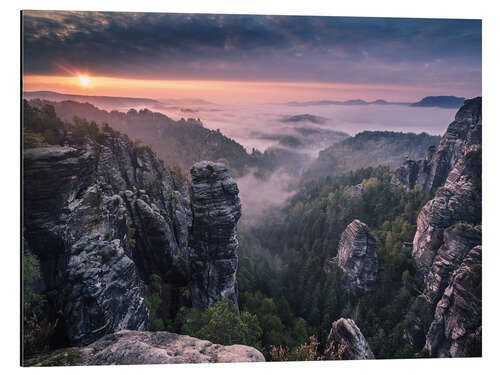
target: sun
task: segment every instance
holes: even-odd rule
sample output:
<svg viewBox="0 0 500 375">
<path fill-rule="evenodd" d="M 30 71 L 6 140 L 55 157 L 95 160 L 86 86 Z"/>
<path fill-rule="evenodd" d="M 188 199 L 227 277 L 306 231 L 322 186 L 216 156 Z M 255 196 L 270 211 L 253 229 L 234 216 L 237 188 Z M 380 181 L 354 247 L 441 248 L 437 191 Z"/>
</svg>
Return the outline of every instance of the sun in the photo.
<svg viewBox="0 0 500 375">
<path fill-rule="evenodd" d="M 86 87 L 90 85 L 91 84 L 91 80 L 89 76 L 87 75 L 79 75 L 78 78 L 79 81 L 82 86 Z"/>
</svg>

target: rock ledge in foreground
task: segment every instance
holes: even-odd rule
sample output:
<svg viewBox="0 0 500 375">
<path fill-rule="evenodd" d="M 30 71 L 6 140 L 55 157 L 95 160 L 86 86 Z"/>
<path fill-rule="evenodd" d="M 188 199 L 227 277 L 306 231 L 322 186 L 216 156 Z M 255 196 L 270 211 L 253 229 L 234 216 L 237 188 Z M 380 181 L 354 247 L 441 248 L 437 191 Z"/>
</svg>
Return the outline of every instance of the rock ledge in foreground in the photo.
<svg viewBox="0 0 500 375">
<path fill-rule="evenodd" d="M 252 347 L 241 345 L 234 345 L 226 346 L 213 343 L 188 336 L 167 332 L 129 331 L 123 330 L 106 336 L 86 347 L 72 348 L 56 351 L 46 356 L 36 358 L 24 364 L 30 366 L 54 366 L 77 365 L 124 365 L 147 364 L 192 363 L 241 362 L 262 362 L 266 360 L 259 351 Z"/>
</svg>

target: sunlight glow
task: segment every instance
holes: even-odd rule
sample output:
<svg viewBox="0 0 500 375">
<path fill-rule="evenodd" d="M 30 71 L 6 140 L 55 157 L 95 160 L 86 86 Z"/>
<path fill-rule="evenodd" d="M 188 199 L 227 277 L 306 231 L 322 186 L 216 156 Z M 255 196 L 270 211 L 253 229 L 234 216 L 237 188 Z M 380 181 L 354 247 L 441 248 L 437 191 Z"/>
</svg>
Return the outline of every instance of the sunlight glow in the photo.
<svg viewBox="0 0 500 375">
<path fill-rule="evenodd" d="M 355 98 L 362 98 L 366 100 L 373 100 L 381 98 L 398 101 L 414 101 L 426 95 L 436 95 L 440 88 L 418 87 L 411 85 L 364 84 L 333 82 L 298 82 L 195 80 L 139 79 L 122 77 L 92 76 L 77 73 L 70 76 L 30 75 L 23 75 L 23 91 L 34 91 L 47 90 L 73 94 L 161 98 L 189 97 L 224 103 L 235 102 L 274 102 L 329 99 L 344 100 Z"/>
<path fill-rule="evenodd" d="M 87 75 L 79 75 L 78 78 L 79 81 L 82 86 L 86 87 L 90 85 L 91 84 L 91 80 L 89 76 Z"/>
</svg>

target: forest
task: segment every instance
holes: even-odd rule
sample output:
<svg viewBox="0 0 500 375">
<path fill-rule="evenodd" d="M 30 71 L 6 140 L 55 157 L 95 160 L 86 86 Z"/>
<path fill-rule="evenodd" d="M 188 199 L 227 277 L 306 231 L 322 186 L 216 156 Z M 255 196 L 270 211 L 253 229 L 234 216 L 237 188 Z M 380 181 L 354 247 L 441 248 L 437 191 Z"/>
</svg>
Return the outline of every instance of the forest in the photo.
<svg viewBox="0 0 500 375">
<path fill-rule="evenodd" d="M 268 360 L 298 360 L 322 358 L 331 323 L 342 316 L 354 319 L 364 334 L 377 358 L 407 358 L 419 353 L 404 339 L 409 302 L 419 293 L 414 289 L 409 245 L 415 232 L 417 214 L 431 196 L 417 189 L 408 192 L 390 185 L 392 172 L 388 165 L 356 169 L 345 173 L 307 180 L 283 208 L 269 210 L 262 225 L 242 229 L 239 233 L 239 266 L 237 274 L 239 293 L 238 307 L 225 298 L 201 312 L 189 305 L 189 291 L 185 289 L 178 308 L 173 310 L 168 304 L 168 288 L 157 274 L 150 275 L 146 300 L 150 313 L 150 330 L 178 332 L 222 344 L 246 344 L 259 349 Z M 328 260 L 336 256 L 340 235 L 348 224 L 355 219 L 364 221 L 376 237 L 379 266 L 378 287 L 374 293 L 360 297 L 348 295 L 342 287 L 342 274 L 337 267 L 327 267 Z M 75 117 L 71 123 L 58 119 L 52 106 L 32 107 L 24 102 L 24 149 L 64 144 L 69 136 L 72 143 L 100 142 L 104 133 L 120 134 L 107 125 Z M 24 277 L 25 341 L 28 351 L 37 352 L 62 345 L 55 336 L 54 323 L 44 316 L 46 300 L 37 287 L 41 281 L 39 264 L 35 255 L 24 256 Z M 133 228 L 129 226 L 129 235 L 133 242 Z"/>
</svg>

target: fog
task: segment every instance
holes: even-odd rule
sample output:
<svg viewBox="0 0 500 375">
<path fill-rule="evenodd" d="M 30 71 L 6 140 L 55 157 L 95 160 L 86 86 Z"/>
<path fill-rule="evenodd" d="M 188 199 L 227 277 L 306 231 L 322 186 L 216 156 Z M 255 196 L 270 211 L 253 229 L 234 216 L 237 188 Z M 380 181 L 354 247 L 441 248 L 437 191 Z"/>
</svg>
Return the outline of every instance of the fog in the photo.
<svg viewBox="0 0 500 375">
<path fill-rule="evenodd" d="M 402 105 L 371 105 L 349 106 L 336 105 L 292 106 L 284 104 L 238 105 L 199 104 L 195 105 L 179 103 L 174 107 L 165 108 L 161 111 L 174 119 L 187 118 L 200 118 L 206 128 L 219 129 L 225 135 L 239 142 L 250 152 L 254 148 L 263 151 L 271 147 L 285 148 L 308 155 L 309 162 L 313 160 L 321 150 L 342 139 L 336 132 L 344 132 L 351 136 L 366 130 L 382 130 L 419 133 L 424 132 L 433 135 L 440 135 L 444 133 L 449 123 L 453 120 L 456 109 L 413 107 Z M 249 174 L 237 180 L 243 209 L 242 225 L 250 225 L 261 222 L 271 208 L 278 207 L 294 194 L 301 172 L 308 166 L 307 158 L 301 165 L 294 166 L 294 174 L 290 173 L 290 169 L 280 169 L 264 180 Z M 321 121 L 300 121 L 286 122 L 285 119 L 304 114 L 320 117 Z M 289 135 L 298 140 L 298 144 L 291 145 L 280 141 L 284 135 Z M 315 130 L 321 131 L 321 138 Z"/>
<path fill-rule="evenodd" d="M 243 213 L 241 221 L 243 225 L 252 225 L 261 223 L 263 218 L 268 215 L 269 210 L 280 207 L 285 201 L 295 193 L 296 184 L 298 177 L 290 174 L 281 169 L 274 173 L 268 178 L 264 180 L 257 178 L 252 174 L 248 174 L 242 178 L 236 179 L 240 192 L 239 196 L 242 204 L 242 211 Z"/>
<path fill-rule="evenodd" d="M 205 127 L 212 129 L 220 129 L 223 134 L 236 140 L 250 151 L 254 148 L 264 151 L 268 147 L 279 144 L 277 140 L 262 137 L 262 133 L 270 135 L 288 133 L 292 135 L 294 126 L 299 127 L 305 126 L 345 132 L 352 136 L 365 130 L 384 130 L 419 133 L 424 132 L 433 135 L 442 135 L 449 124 L 453 119 L 457 109 L 414 107 L 402 105 L 376 105 L 344 106 L 340 105 L 308 106 L 297 107 L 283 104 L 239 105 L 221 105 L 213 104 L 165 109 L 161 111 L 175 119 L 191 117 L 201 119 Z M 323 125 L 307 121 L 292 123 L 283 123 L 282 119 L 303 114 L 309 114 L 325 118 Z M 324 145 L 319 145 L 316 150 L 322 149 Z"/>
</svg>

